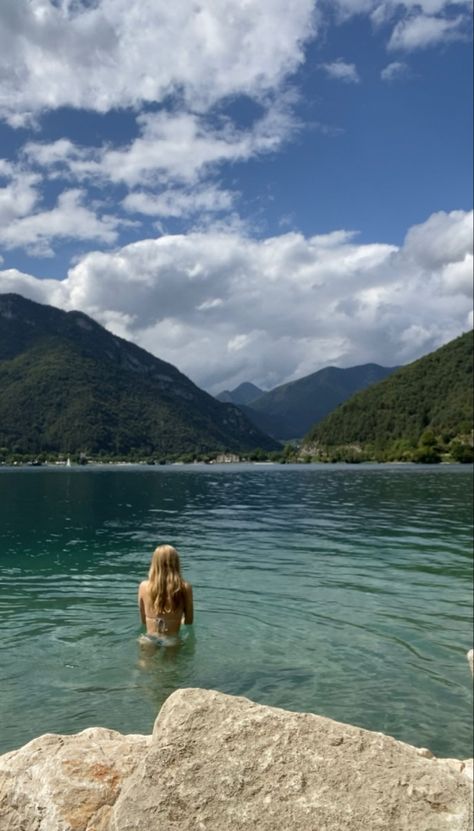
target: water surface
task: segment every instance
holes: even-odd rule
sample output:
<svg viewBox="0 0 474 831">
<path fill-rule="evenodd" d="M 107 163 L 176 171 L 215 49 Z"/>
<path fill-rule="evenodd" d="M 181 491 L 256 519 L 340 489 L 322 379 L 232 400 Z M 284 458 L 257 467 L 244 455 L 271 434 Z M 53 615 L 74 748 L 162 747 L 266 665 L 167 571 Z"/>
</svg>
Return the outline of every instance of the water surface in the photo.
<svg viewBox="0 0 474 831">
<path fill-rule="evenodd" d="M 150 732 L 161 703 L 177 687 L 198 686 L 243 695 L 262 703 L 316 713 L 388 733 L 413 744 L 427 746 L 439 754 L 462 757 L 472 755 L 471 682 L 464 652 L 472 645 L 472 468 L 453 466 L 238 466 L 74 469 L 0 469 L 0 752 L 11 749 L 44 732 L 73 732 L 95 724 L 129 732 Z M 185 576 L 194 584 L 196 623 L 185 631 L 182 646 L 147 656 L 136 645 L 140 629 L 136 605 L 137 583 L 145 577 L 153 548 L 162 541 L 174 544 L 182 555 Z"/>
</svg>

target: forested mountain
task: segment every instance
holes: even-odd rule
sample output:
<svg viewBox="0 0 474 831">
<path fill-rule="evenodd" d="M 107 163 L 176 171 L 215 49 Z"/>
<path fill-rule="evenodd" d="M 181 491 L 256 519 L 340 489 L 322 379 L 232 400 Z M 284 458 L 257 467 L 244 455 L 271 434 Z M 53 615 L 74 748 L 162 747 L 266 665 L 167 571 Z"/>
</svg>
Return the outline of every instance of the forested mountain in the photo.
<svg viewBox="0 0 474 831">
<path fill-rule="evenodd" d="M 473 458 L 469 447 L 472 442 L 473 414 L 473 332 L 470 331 L 423 358 L 399 369 L 386 379 L 346 401 L 311 430 L 305 442 L 306 449 L 313 448 L 315 453 L 333 453 L 338 448 L 353 448 L 383 458 L 395 459 L 412 458 L 421 461 L 434 461 L 445 452 L 463 462 Z"/>
<path fill-rule="evenodd" d="M 115 336 L 81 312 L 67 312 L 27 300 L 17 294 L 0 295 L 0 447 L 17 453 L 60 452 L 126 456 L 131 453 L 168 456 L 189 452 L 211 452 L 225 449 L 240 452 L 257 448 L 272 449 L 278 447 L 274 441 L 259 431 L 235 405 L 221 403 L 196 386 L 173 366 L 160 360 L 133 344 Z"/>
<path fill-rule="evenodd" d="M 368 364 L 344 369 L 330 366 L 295 381 L 277 387 L 251 402 L 245 412 L 259 427 L 279 440 L 302 438 L 314 424 L 322 419 L 339 404 L 347 399 L 357 391 L 365 388 L 388 376 L 394 369 L 380 366 L 376 364 Z"/>
<path fill-rule="evenodd" d="M 264 394 L 264 391 L 255 385 L 249 382 L 244 382 L 234 389 L 232 390 L 224 390 L 215 397 L 222 402 L 233 403 L 239 405 L 246 405 L 253 401 L 257 398 Z"/>
</svg>

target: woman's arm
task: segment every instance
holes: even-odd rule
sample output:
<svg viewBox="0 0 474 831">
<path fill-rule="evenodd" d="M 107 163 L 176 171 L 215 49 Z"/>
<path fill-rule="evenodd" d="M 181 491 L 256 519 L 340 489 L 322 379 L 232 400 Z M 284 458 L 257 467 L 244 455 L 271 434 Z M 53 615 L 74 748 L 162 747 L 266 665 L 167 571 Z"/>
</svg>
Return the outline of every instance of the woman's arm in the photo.
<svg viewBox="0 0 474 831">
<path fill-rule="evenodd" d="M 193 608 L 193 593 L 191 584 L 185 582 L 183 586 L 184 592 L 184 609 L 183 622 L 188 625 L 192 624 L 194 615 Z"/>
<path fill-rule="evenodd" d="M 146 626 L 146 619 L 144 597 L 144 592 L 146 581 L 144 581 L 139 585 L 138 594 L 138 603 L 140 615 L 141 623 Z"/>
</svg>

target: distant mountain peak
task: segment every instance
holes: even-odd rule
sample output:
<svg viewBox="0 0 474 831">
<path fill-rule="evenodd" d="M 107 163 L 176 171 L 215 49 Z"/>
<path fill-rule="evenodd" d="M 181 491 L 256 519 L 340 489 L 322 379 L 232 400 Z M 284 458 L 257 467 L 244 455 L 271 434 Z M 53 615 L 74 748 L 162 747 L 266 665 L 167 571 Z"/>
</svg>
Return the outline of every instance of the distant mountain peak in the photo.
<svg viewBox="0 0 474 831">
<path fill-rule="evenodd" d="M 226 390 L 223 391 L 216 396 L 218 401 L 232 403 L 238 405 L 240 404 L 245 405 L 249 404 L 264 394 L 264 391 L 254 384 L 250 382 L 243 382 L 234 389 L 230 391 Z"/>
<path fill-rule="evenodd" d="M 304 437 L 310 428 L 356 392 L 378 382 L 392 373 L 397 368 L 387 368 L 373 363 L 346 368 L 328 366 L 301 378 L 281 385 L 263 394 L 248 404 L 244 411 L 259 427 L 280 440 L 298 439 Z"/>
</svg>

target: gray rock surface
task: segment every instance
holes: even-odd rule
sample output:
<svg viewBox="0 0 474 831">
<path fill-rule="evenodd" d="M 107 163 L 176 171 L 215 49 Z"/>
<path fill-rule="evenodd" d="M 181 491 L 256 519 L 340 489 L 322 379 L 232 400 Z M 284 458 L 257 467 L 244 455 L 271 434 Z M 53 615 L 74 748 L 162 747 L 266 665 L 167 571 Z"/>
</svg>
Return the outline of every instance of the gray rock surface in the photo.
<svg viewBox="0 0 474 831">
<path fill-rule="evenodd" d="M 44 736 L 0 758 L 0 831 L 174 831 L 348 831 L 469 831 L 472 827 L 472 784 L 467 775 L 470 769 L 462 761 L 437 759 L 425 749 L 419 750 L 387 736 L 313 715 L 292 713 L 211 691 L 188 689 L 177 691 L 166 701 L 156 721 L 152 737 L 124 736 L 98 727 L 69 737 Z"/>
</svg>

